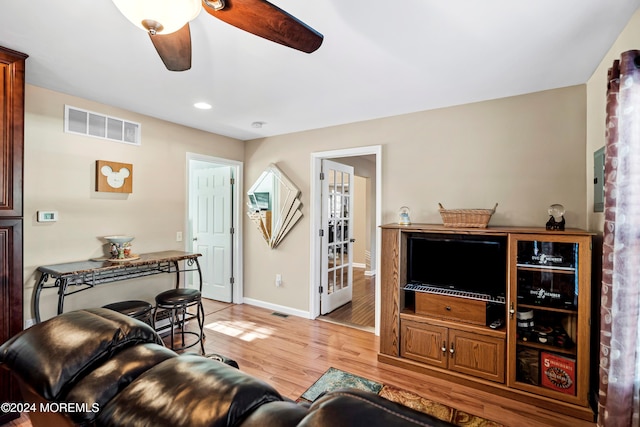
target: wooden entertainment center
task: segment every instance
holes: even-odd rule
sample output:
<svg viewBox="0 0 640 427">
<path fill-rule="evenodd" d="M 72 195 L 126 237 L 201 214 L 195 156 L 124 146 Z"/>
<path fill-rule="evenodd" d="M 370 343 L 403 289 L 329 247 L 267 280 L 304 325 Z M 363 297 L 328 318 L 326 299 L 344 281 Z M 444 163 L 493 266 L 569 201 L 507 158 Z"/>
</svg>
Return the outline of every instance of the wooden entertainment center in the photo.
<svg viewBox="0 0 640 427">
<path fill-rule="evenodd" d="M 594 413 L 590 405 L 591 269 L 592 234 L 582 230 L 549 231 L 544 228 L 497 227 L 481 228 L 454 228 L 428 224 L 397 225 L 382 225 L 381 304 L 381 317 L 379 361 L 462 384 L 590 421 L 594 421 Z M 467 292 L 456 292 L 413 281 L 407 259 L 419 257 L 408 253 L 414 246 L 407 243 L 414 239 L 479 239 L 483 238 L 506 241 L 505 257 L 504 292 L 501 296 L 484 298 Z M 465 269 L 465 260 L 451 259 L 446 268 Z M 424 263 L 421 269 L 429 269 L 429 258 L 412 261 Z M 483 269 L 476 266 L 478 280 L 482 281 Z"/>
</svg>

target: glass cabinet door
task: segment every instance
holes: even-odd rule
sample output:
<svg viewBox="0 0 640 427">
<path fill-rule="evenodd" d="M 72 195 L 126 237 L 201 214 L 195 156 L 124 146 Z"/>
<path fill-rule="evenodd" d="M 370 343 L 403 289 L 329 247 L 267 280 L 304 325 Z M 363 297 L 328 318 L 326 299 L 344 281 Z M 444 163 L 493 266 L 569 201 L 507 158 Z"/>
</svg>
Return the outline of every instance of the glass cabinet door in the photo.
<svg viewBox="0 0 640 427">
<path fill-rule="evenodd" d="M 590 236 L 548 235 L 511 235 L 510 240 L 509 351 L 509 386 L 574 403 L 586 404 L 588 391 L 589 359 L 589 340 L 590 284 L 583 279 L 589 277 L 591 260 Z"/>
</svg>

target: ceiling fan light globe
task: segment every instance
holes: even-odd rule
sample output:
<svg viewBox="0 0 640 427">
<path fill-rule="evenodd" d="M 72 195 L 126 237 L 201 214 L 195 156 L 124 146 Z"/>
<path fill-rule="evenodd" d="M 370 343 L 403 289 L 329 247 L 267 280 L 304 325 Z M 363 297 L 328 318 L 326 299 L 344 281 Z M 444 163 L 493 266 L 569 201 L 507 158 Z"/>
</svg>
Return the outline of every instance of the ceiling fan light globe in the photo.
<svg viewBox="0 0 640 427">
<path fill-rule="evenodd" d="M 187 23 L 194 19 L 200 12 L 202 5 L 201 0 L 111 0 L 125 17 L 135 25 L 146 31 L 150 31 L 150 28 L 145 27 L 144 22 L 154 21 L 158 24 L 153 30 L 158 34 L 169 34 L 179 30 Z"/>
</svg>

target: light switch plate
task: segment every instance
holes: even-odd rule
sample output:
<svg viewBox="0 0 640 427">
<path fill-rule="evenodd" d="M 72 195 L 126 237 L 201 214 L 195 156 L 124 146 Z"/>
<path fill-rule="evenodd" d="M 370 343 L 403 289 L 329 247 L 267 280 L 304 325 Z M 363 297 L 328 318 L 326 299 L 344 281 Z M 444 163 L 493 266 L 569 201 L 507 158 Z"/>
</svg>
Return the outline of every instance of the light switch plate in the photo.
<svg viewBox="0 0 640 427">
<path fill-rule="evenodd" d="M 56 222 L 58 219 L 58 212 L 56 211 L 38 211 L 37 214 L 37 221 L 40 222 Z"/>
</svg>

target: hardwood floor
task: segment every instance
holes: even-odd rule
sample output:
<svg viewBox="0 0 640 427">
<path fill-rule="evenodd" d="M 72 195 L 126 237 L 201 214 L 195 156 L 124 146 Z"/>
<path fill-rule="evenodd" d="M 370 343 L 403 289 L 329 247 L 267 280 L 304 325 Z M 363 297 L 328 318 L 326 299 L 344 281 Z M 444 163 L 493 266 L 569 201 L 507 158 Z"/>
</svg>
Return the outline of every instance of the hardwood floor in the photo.
<svg viewBox="0 0 640 427">
<path fill-rule="evenodd" d="M 375 329 L 375 276 L 365 276 L 365 269 L 353 267 L 352 301 L 321 317 L 318 319 L 349 325 L 371 331 Z"/>
<path fill-rule="evenodd" d="M 282 395 L 295 400 L 331 366 L 383 383 L 403 388 L 425 397 L 513 427 L 595 427 L 594 423 L 579 420 L 473 389 L 380 363 L 376 359 L 380 339 L 370 332 L 333 323 L 306 319 L 292 316 L 282 317 L 269 310 L 249 305 L 234 305 L 207 300 L 205 304 L 206 352 L 222 354 L 236 360 L 241 370 L 261 379 L 275 387 Z M 8 424 L 12 426 L 27 427 L 31 425 L 27 421 L 20 424 Z"/>
<path fill-rule="evenodd" d="M 205 347 L 208 352 L 223 354 L 236 360 L 242 370 L 271 384 L 283 395 L 295 400 L 330 367 L 341 369 L 376 381 L 406 389 L 427 398 L 448 404 L 477 415 L 514 427 L 552 426 L 557 427 L 594 427 L 595 423 L 586 422 L 498 396 L 380 363 L 377 359 L 379 339 L 371 332 L 332 323 L 305 319 L 291 316 L 285 318 L 275 315 L 271 311 L 248 305 L 233 305 L 221 309 L 207 307 L 206 330 L 207 337 Z"/>
</svg>

